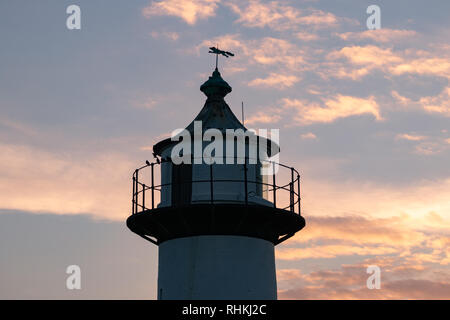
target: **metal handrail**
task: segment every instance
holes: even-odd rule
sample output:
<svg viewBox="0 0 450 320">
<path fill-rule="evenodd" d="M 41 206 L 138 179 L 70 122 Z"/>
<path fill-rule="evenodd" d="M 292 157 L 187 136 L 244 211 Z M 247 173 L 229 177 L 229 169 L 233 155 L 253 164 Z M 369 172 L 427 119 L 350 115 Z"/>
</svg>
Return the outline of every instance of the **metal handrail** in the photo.
<svg viewBox="0 0 450 320">
<path fill-rule="evenodd" d="M 283 210 L 289 209 L 292 212 L 301 215 L 300 177 L 299 173 L 295 168 L 276 162 L 265 160 L 259 160 L 274 166 L 276 165 L 291 170 L 291 177 L 290 182 L 280 185 L 276 185 L 276 174 L 274 171 L 272 184 L 260 181 L 248 180 L 247 173 L 247 159 L 245 159 L 243 164 L 244 170 L 244 179 L 215 179 L 213 175 L 213 165 L 219 165 L 214 163 L 210 165 L 210 179 L 195 180 L 191 179 L 186 181 L 179 182 L 178 184 L 210 183 L 210 199 L 209 201 L 212 205 L 215 201 L 224 202 L 231 202 L 236 203 L 236 200 L 219 199 L 214 198 L 214 184 L 227 182 L 238 183 L 245 183 L 245 204 L 248 205 L 248 201 L 249 193 L 247 187 L 249 183 L 268 187 L 264 192 L 273 193 L 273 207 Z M 135 170 L 132 177 L 133 185 L 132 210 L 132 214 L 148 210 L 155 209 L 155 197 L 154 192 L 158 190 L 161 194 L 162 187 L 174 185 L 172 183 L 161 183 L 155 185 L 154 181 L 155 177 L 154 170 L 154 165 L 159 165 L 165 162 L 173 162 L 169 159 L 158 159 L 158 162 L 149 163 Z M 277 191 L 282 190 L 289 192 L 289 205 L 280 208 L 277 204 Z M 149 167 L 151 170 L 151 180 L 149 185 L 139 181 L 139 172 Z M 150 195 L 151 203 L 151 207 L 146 207 L 145 201 L 146 197 L 145 193 L 150 190 Z M 142 203 L 139 203 L 139 194 L 140 196 Z"/>
</svg>

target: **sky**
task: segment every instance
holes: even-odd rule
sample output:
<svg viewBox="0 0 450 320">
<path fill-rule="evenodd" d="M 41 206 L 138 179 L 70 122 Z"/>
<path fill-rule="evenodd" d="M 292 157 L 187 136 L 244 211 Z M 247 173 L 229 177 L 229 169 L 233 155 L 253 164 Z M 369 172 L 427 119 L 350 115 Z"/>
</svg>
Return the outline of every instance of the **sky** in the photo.
<svg viewBox="0 0 450 320">
<path fill-rule="evenodd" d="M 119 298 L 155 299 L 156 293 L 157 248 L 128 231 L 124 223 L 131 210 L 131 173 L 151 157 L 151 145 L 190 123 L 201 109 L 206 98 L 198 89 L 214 69 L 214 57 L 206 52 L 212 44 L 236 54 L 233 58 L 218 60 L 221 74 L 234 90 L 225 99 L 237 116 L 244 100 L 247 128 L 280 130 L 281 162 L 294 166 L 302 173 L 302 211 L 308 226 L 276 249 L 278 296 L 282 299 L 450 299 L 450 21 L 450 2 L 444 0 L 418 1 L 343 0 L 267 1 L 201 0 L 67 1 L 0 1 L 0 299 Z M 77 263 L 82 268 L 82 290 L 65 290 L 66 266 Z M 68 30 L 66 8 L 73 3 L 81 8 L 81 30 Z M 367 30 L 367 6 L 375 4 L 381 8 L 381 30 Z M 381 289 L 368 290 L 366 267 L 373 264 L 381 267 Z"/>
</svg>

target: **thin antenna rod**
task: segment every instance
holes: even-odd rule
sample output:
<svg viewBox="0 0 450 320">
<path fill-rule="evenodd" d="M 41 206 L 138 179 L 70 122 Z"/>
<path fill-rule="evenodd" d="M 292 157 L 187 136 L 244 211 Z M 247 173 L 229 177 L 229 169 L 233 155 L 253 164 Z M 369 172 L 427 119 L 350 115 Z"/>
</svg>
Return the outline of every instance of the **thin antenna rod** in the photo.
<svg viewBox="0 0 450 320">
<path fill-rule="evenodd" d="M 241 104 L 242 110 L 242 121 L 243 125 L 245 125 L 244 112 L 244 104 L 242 100 L 242 106 Z"/>
<path fill-rule="evenodd" d="M 216 54 L 216 70 L 218 67 L 218 55 L 220 54 Z M 219 49 L 218 43 L 217 45 L 217 49 Z"/>
</svg>

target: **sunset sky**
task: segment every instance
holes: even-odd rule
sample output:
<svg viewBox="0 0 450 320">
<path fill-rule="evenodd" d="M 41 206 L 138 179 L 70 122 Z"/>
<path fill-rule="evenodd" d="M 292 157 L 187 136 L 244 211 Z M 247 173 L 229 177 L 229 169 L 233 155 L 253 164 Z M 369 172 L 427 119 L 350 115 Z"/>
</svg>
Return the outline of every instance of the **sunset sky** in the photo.
<svg viewBox="0 0 450 320">
<path fill-rule="evenodd" d="M 33 1 L 0 1 L 0 298 L 156 298 L 157 248 L 129 231 L 124 224 L 131 210 L 131 172 L 151 157 L 152 144 L 170 135 L 173 129 L 186 127 L 202 108 L 205 98 L 199 87 L 214 70 L 214 57 L 206 52 L 213 45 L 235 53 L 234 58 L 218 60 L 221 74 L 234 90 L 225 99 L 238 117 L 244 100 L 247 128 L 280 129 L 281 161 L 302 171 L 302 208 L 307 227 L 276 249 L 279 299 L 450 299 L 450 20 L 450 2 L 445 0 L 369 0 L 239 1 L 235 0 Z M 82 268 L 82 291 L 67 291 L 65 268 L 74 263 Z M 81 7 L 81 30 L 66 29 L 66 8 L 73 3 Z M 366 8 L 374 3 L 381 7 L 381 30 L 368 30 Z M 367 265 L 381 267 L 381 290 L 371 290 L 366 287 Z"/>
</svg>

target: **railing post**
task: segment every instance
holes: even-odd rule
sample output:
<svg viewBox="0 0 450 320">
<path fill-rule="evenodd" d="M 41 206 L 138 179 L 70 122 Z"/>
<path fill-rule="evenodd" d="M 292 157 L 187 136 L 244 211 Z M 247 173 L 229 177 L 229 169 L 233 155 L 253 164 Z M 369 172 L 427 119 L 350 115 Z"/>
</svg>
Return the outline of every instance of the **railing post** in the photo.
<svg viewBox="0 0 450 320">
<path fill-rule="evenodd" d="M 147 185 L 143 184 L 143 191 L 142 202 L 143 212 L 145 209 L 145 196 L 146 186 Z"/>
<path fill-rule="evenodd" d="M 135 176 L 133 173 L 133 180 L 132 178 L 133 183 L 133 187 L 132 202 L 132 214 L 136 213 L 135 212 Z"/>
<path fill-rule="evenodd" d="M 294 180 L 294 168 L 291 168 L 291 174 L 290 191 L 290 211 L 293 212 L 294 212 L 294 184 L 293 186 Z"/>
<path fill-rule="evenodd" d="M 138 170 L 136 170 L 136 191 L 135 189 L 136 193 L 135 206 L 135 213 L 139 212 L 138 211 L 138 201 L 139 189 L 138 174 Z"/>
<path fill-rule="evenodd" d="M 300 185 L 300 176 L 298 173 L 297 177 L 298 187 L 298 214 L 301 215 L 301 202 Z"/>
<path fill-rule="evenodd" d="M 152 209 L 154 209 L 154 163 L 152 163 L 151 166 L 151 187 Z"/>
<path fill-rule="evenodd" d="M 272 162 L 273 166 L 273 200 L 274 208 L 276 208 L 276 181 L 275 166 L 275 162 Z"/>
<path fill-rule="evenodd" d="M 245 196 L 245 204 L 248 205 L 248 193 L 247 176 L 247 157 L 245 157 L 244 160 L 244 178 L 245 184 L 244 188 Z"/>
<path fill-rule="evenodd" d="M 213 183 L 213 164 L 210 164 L 210 194 L 211 200 L 210 198 L 211 204 L 213 204 L 214 200 Z"/>
</svg>

